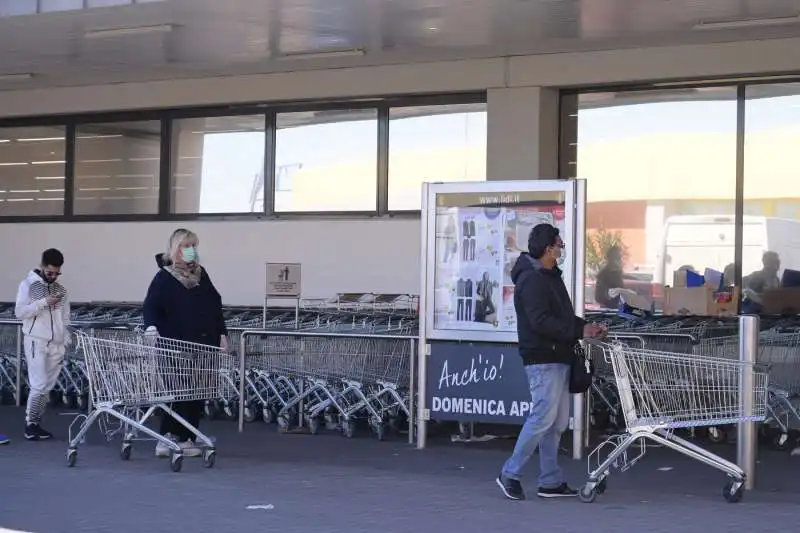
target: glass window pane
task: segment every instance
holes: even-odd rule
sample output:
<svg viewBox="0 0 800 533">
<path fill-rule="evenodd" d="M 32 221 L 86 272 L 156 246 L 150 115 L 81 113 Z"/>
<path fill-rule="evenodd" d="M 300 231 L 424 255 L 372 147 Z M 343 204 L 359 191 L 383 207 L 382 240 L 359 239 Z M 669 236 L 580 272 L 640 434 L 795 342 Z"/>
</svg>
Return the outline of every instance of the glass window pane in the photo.
<svg viewBox="0 0 800 533">
<path fill-rule="evenodd" d="M 171 209 L 173 213 L 193 214 L 264 212 L 264 179 L 265 115 L 242 116 L 209 117 L 175 120 L 173 124 L 172 151 L 172 193 Z"/>
<path fill-rule="evenodd" d="M 486 103 L 391 108 L 390 113 L 389 183 L 388 209 L 392 211 L 405 210 L 419 210 L 421 206 L 421 184 L 427 182 L 486 181 L 487 116 Z"/>
<path fill-rule="evenodd" d="M 74 213 L 78 215 L 115 215 L 156 214 L 158 209 L 161 129 L 160 121 L 140 121 L 136 122 L 83 124 L 78 126 L 76 134 L 75 191 Z"/>
<path fill-rule="evenodd" d="M 42 13 L 61 11 L 78 10 L 83 9 L 83 0 L 40 0 L 39 8 Z"/>
<path fill-rule="evenodd" d="M 742 266 L 743 286 L 758 292 L 778 283 L 786 269 L 800 270 L 800 150 L 800 83 L 753 85 L 746 88 L 744 163 L 744 199 L 743 262 Z M 782 312 L 782 309 L 767 309 L 768 312 Z M 765 258 L 764 253 L 769 251 L 778 255 L 769 254 Z"/>
<path fill-rule="evenodd" d="M 127 5 L 132 4 L 132 0 L 87 0 L 87 7 L 90 8 L 102 7 L 115 6 Z"/>
<path fill-rule="evenodd" d="M 64 215 L 64 192 L 66 136 L 64 127 L 22 127 L 20 128 L 0 128 L 0 216 L 45 216 Z"/>
<path fill-rule="evenodd" d="M 276 212 L 372 211 L 376 210 L 377 180 L 377 109 L 316 111 L 277 114 L 275 208 Z"/>
<path fill-rule="evenodd" d="M 701 273 L 708 267 L 722 272 L 735 260 L 734 221 L 736 158 L 736 88 L 698 88 L 636 92 L 581 94 L 578 99 L 578 112 L 566 120 L 577 120 L 577 161 L 576 176 L 587 178 L 587 307 L 612 307 L 616 302 L 607 296 L 608 289 L 620 286 L 653 298 L 659 308 L 663 302 L 663 285 L 672 285 L 674 272 L 684 265 Z M 620 258 L 615 257 L 614 249 L 621 250 Z"/>
<path fill-rule="evenodd" d="M 5 0 L 0 3 L 0 17 L 35 14 L 37 13 L 37 0 Z"/>
</svg>

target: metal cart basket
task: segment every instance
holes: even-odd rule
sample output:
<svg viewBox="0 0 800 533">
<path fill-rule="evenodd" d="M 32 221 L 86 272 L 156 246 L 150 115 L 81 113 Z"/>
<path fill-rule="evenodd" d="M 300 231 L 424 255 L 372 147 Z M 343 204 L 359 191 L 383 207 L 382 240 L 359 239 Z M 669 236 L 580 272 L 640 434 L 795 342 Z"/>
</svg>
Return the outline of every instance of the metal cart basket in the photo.
<svg viewBox="0 0 800 533">
<path fill-rule="evenodd" d="M 157 410 L 161 409 L 173 417 L 195 435 L 196 443 L 203 448 L 203 460 L 206 468 L 214 465 L 216 454 L 215 443 L 170 408 L 172 402 L 201 401 L 218 397 L 223 383 L 223 375 L 233 367 L 233 357 L 221 348 L 163 338 L 149 339 L 137 332 L 111 339 L 92 336 L 79 332 L 77 336 L 79 347 L 84 353 L 92 406 L 89 414 L 79 416 L 80 428 L 74 438 L 71 433 L 67 457 L 69 466 L 74 466 L 77 459 L 77 447 L 93 424 L 102 415 L 118 419 L 125 427 L 121 453 L 123 461 L 130 458 L 133 439 L 141 432 L 169 447 L 171 451 L 170 466 L 174 472 L 180 471 L 183 460 L 181 448 L 177 443 L 149 428 L 146 424 Z"/>
<path fill-rule="evenodd" d="M 579 492 L 580 500 L 589 503 L 605 491 L 607 478 L 612 466 L 624 471 L 634 465 L 645 453 L 645 441 L 649 440 L 672 449 L 726 473 L 730 479 L 722 493 L 730 503 L 741 500 L 745 474 L 737 465 L 673 434 L 675 429 L 763 421 L 766 415 L 768 375 L 751 364 L 731 359 L 650 350 L 614 343 L 600 345 L 606 359 L 612 366 L 626 427 L 626 433 L 608 439 L 596 448 L 589 457 L 589 479 Z M 628 458 L 628 448 L 639 442 L 639 451 L 633 458 Z M 595 461 L 598 467 L 591 468 Z"/>
</svg>

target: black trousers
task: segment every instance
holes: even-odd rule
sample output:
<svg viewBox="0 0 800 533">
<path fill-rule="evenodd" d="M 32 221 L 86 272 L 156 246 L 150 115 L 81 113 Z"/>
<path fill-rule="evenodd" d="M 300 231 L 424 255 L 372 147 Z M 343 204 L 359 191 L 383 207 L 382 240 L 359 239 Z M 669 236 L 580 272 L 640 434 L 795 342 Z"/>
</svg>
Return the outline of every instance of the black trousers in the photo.
<svg viewBox="0 0 800 533">
<path fill-rule="evenodd" d="M 171 409 L 184 419 L 191 425 L 198 429 L 204 406 L 204 401 L 189 401 L 187 402 L 177 402 L 170 405 Z M 194 434 L 185 427 L 166 412 L 162 411 L 161 416 L 161 420 L 159 433 L 162 435 L 171 434 L 177 438 L 179 442 L 190 440 L 194 440 Z"/>
</svg>

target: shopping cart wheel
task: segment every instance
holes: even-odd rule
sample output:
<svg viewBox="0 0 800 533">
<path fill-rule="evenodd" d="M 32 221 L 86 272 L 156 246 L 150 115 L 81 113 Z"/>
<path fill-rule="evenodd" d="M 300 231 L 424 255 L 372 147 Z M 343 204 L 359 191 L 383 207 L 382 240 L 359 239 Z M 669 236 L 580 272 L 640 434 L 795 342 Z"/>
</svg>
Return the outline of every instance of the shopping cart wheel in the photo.
<svg viewBox="0 0 800 533">
<path fill-rule="evenodd" d="M 607 482 L 606 478 L 602 478 L 599 482 L 595 488 L 595 492 L 599 495 L 603 494 L 606 490 L 607 486 Z"/>
<path fill-rule="evenodd" d="M 77 449 L 73 448 L 69 448 L 67 452 L 67 462 L 69 467 L 74 467 L 76 463 L 77 459 Z"/>
<path fill-rule="evenodd" d="M 794 446 L 794 444 L 788 433 L 781 432 L 777 432 L 772 439 L 770 443 L 773 449 L 780 451 L 786 450 Z"/>
<path fill-rule="evenodd" d="M 206 449 L 203 454 L 203 463 L 206 468 L 211 468 L 214 466 L 216 457 L 216 449 Z"/>
<path fill-rule="evenodd" d="M 321 428 L 321 420 L 317 417 L 309 417 L 308 421 L 308 425 L 309 431 L 312 435 L 317 435 Z"/>
<path fill-rule="evenodd" d="M 386 427 L 382 420 L 374 418 L 370 418 L 370 425 L 378 441 L 384 441 L 386 434 Z"/>
<path fill-rule="evenodd" d="M 210 420 L 214 420 L 219 412 L 219 407 L 217 402 L 213 400 L 208 400 L 210 401 L 205 402 L 204 408 L 204 412 L 206 419 Z"/>
<path fill-rule="evenodd" d="M 724 427 L 712 426 L 708 428 L 707 436 L 709 440 L 713 443 L 718 444 L 727 442 L 727 433 Z"/>
<path fill-rule="evenodd" d="M 592 503 L 596 498 L 597 494 L 596 487 L 593 482 L 589 481 L 579 490 L 578 495 L 579 499 L 584 503 Z"/>
<path fill-rule="evenodd" d="M 729 481 L 723 489 L 723 495 L 726 501 L 730 503 L 738 503 L 742 499 L 743 495 L 743 482 L 739 482 Z"/>
<path fill-rule="evenodd" d="M 265 407 L 263 408 L 262 409 L 262 417 L 263 421 L 267 424 L 271 424 L 275 419 L 275 414 L 273 410 L 269 408 Z"/>
<path fill-rule="evenodd" d="M 249 424 L 255 421 L 257 417 L 257 410 L 250 406 L 245 406 L 244 411 L 244 421 Z"/>
<path fill-rule="evenodd" d="M 341 422 L 341 426 L 343 434 L 346 438 L 353 438 L 355 431 L 355 425 L 353 421 L 345 419 Z"/>
<path fill-rule="evenodd" d="M 183 457 L 182 453 L 176 452 L 172 452 L 170 460 L 170 467 L 173 472 L 180 472 L 182 468 L 183 461 Z"/>
<path fill-rule="evenodd" d="M 128 442 L 123 442 L 120 452 L 120 456 L 122 460 L 126 461 L 131 458 L 132 447 L 132 443 Z"/>
</svg>

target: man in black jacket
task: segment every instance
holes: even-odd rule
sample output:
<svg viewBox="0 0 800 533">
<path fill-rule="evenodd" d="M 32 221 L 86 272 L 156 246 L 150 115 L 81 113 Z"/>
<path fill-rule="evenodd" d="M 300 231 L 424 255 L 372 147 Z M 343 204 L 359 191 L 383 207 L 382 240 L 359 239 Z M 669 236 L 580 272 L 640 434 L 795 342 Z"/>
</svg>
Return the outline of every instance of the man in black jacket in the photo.
<svg viewBox="0 0 800 533">
<path fill-rule="evenodd" d="M 587 324 L 576 316 L 558 265 L 561 261 L 564 247 L 558 229 L 548 224 L 539 224 L 532 229 L 528 243 L 529 253 L 521 254 L 510 274 L 515 285 L 514 302 L 517 319 L 519 351 L 524 363 L 532 399 L 532 409 L 521 431 L 513 453 L 506 463 L 496 481 L 508 499 L 523 500 L 525 495 L 519 480 L 525 465 L 539 446 L 540 470 L 537 495 L 543 498 L 573 496 L 578 493 L 566 484 L 558 462 L 558 451 L 561 436 L 568 426 L 570 414 L 569 378 L 571 365 L 575 356 L 574 346 L 582 337 L 600 337 L 605 332 L 601 327 Z"/>
</svg>

